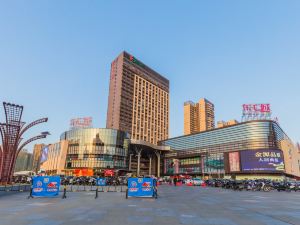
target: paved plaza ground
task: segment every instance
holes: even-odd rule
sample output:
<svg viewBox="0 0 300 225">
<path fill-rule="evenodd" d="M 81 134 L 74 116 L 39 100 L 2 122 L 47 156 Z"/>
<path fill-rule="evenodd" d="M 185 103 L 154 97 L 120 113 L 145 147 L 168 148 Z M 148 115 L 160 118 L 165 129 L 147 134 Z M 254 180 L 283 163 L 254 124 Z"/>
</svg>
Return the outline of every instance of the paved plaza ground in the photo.
<svg viewBox="0 0 300 225">
<path fill-rule="evenodd" d="M 238 224 L 257 225 L 275 225 L 300 224 L 300 192 L 296 193 L 278 193 L 274 191 L 269 193 L 257 192 L 238 192 L 216 188 L 187 187 L 185 186 L 177 187 L 167 186 L 159 186 L 159 199 L 155 199 L 135 198 L 125 199 L 125 193 L 118 193 L 111 192 L 99 193 L 99 199 L 94 199 L 94 192 L 76 192 L 68 193 L 68 198 L 64 200 L 60 198 L 41 198 L 27 199 L 28 193 L 22 193 L 4 196 L 0 197 L 0 225 L 63 225 L 67 224 L 78 225 L 90 225 L 97 224 L 118 225 L 167 224 L 171 225 L 182 224 L 197 224 L 204 225 L 208 224 L 217 225 L 234 225 Z"/>
</svg>

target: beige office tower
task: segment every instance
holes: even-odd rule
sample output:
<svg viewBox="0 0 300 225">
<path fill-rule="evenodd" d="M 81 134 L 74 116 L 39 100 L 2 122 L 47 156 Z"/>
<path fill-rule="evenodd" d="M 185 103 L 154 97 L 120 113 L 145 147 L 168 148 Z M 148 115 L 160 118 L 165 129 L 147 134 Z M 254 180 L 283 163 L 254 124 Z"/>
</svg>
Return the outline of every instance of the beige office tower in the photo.
<svg viewBox="0 0 300 225">
<path fill-rule="evenodd" d="M 33 171 L 37 174 L 40 169 L 40 163 L 42 152 L 42 151 L 45 146 L 44 144 L 36 144 L 34 145 L 33 154 Z"/>
<path fill-rule="evenodd" d="M 217 124 L 217 128 L 220 128 L 234 125 L 238 124 L 238 121 L 236 120 L 230 120 L 228 121 L 218 121 Z"/>
<path fill-rule="evenodd" d="M 214 105 L 206 99 L 202 98 L 204 99 L 200 99 L 198 103 L 194 103 L 190 101 L 184 103 L 184 134 L 186 135 L 195 133 L 208 130 L 214 129 L 215 127 Z"/>
<path fill-rule="evenodd" d="M 126 131 L 130 134 L 132 139 L 146 141 L 153 144 L 157 144 L 158 141 L 166 139 L 169 137 L 169 81 L 165 78 L 126 52 L 122 52 L 111 64 L 110 84 L 109 93 L 106 127 Z"/>
</svg>

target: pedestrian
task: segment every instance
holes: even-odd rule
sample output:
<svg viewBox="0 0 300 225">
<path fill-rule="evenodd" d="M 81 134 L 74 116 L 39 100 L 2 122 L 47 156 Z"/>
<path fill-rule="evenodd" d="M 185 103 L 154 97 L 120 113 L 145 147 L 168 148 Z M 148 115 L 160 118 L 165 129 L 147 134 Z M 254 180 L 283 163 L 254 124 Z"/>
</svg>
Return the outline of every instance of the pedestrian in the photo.
<svg viewBox="0 0 300 225">
<path fill-rule="evenodd" d="M 174 182 L 174 186 L 177 186 L 177 177 L 174 177 L 174 181 L 173 179 Z"/>
<path fill-rule="evenodd" d="M 62 199 L 66 199 L 67 198 L 66 193 L 66 185 L 64 185 L 63 192 L 63 194 Z"/>
<path fill-rule="evenodd" d="M 32 179 L 29 175 L 27 178 L 27 183 L 30 184 L 31 184 L 31 181 Z"/>
</svg>

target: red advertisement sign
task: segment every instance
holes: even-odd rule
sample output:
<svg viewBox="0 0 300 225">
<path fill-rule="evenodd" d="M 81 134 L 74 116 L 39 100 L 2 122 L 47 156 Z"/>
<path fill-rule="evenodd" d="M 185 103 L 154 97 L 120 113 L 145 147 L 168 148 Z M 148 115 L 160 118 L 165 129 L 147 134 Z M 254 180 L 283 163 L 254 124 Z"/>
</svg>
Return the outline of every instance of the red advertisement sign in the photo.
<svg viewBox="0 0 300 225">
<path fill-rule="evenodd" d="M 109 177 L 114 176 L 114 170 L 104 170 L 104 175 L 105 177 L 109 176 L 111 176 Z"/>
<path fill-rule="evenodd" d="M 70 123 L 70 127 L 71 129 L 82 128 L 88 128 L 92 127 L 92 117 L 83 117 L 85 118 L 81 118 L 71 119 Z"/>
<path fill-rule="evenodd" d="M 93 169 L 75 169 L 74 174 L 76 176 L 91 176 L 95 175 L 93 173 Z"/>
<path fill-rule="evenodd" d="M 230 152 L 229 155 L 229 162 L 230 172 L 239 172 L 240 170 L 240 163 L 239 152 Z"/>
<path fill-rule="evenodd" d="M 270 104 L 243 104 L 243 112 L 246 113 L 270 113 L 271 111 Z"/>
</svg>

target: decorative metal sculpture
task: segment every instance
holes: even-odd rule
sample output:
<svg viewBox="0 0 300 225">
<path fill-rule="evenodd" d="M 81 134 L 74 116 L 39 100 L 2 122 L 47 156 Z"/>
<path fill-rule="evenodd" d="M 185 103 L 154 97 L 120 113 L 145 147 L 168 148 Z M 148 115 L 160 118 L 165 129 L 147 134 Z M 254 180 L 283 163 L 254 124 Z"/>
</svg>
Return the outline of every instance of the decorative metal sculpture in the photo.
<svg viewBox="0 0 300 225">
<path fill-rule="evenodd" d="M 23 148 L 26 145 L 33 141 L 44 138 L 50 133 L 46 132 L 42 132 L 41 134 L 31 138 L 21 143 L 23 139 L 22 137 L 25 132 L 30 128 L 38 124 L 43 123 L 48 121 L 48 118 L 43 118 L 35 121 L 25 126 L 25 122 L 21 122 L 23 110 L 23 106 L 13 104 L 9 103 L 3 102 L 6 120 L 5 123 L 0 123 L 0 131 L 2 142 L 2 147 L 0 144 L 0 183 L 10 183 L 12 179 L 13 172 L 17 157 L 19 153 Z"/>
</svg>

